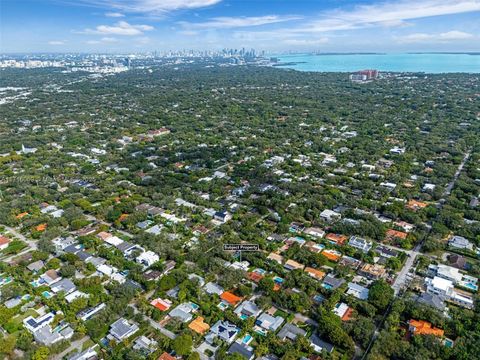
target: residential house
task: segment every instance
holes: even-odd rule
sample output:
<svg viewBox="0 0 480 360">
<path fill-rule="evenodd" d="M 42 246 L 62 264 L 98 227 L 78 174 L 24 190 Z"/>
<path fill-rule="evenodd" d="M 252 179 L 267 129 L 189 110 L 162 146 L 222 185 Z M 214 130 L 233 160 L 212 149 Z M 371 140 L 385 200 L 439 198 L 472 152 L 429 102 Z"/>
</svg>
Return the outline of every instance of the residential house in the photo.
<svg viewBox="0 0 480 360">
<path fill-rule="evenodd" d="M 325 272 L 309 267 L 306 267 L 304 270 L 309 276 L 317 280 L 322 280 L 326 274 Z"/>
<path fill-rule="evenodd" d="M 332 210 L 326 209 L 320 213 L 320 218 L 325 221 L 330 223 L 331 222 L 338 220 L 341 218 L 341 214 Z"/>
<path fill-rule="evenodd" d="M 462 270 L 466 270 L 464 269 L 468 268 L 468 264 L 466 258 L 460 255 L 456 254 L 453 254 L 448 257 L 448 259 L 449 265 L 456 268 Z"/>
<path fill-rule="evenodd" d="M 50 286 L 50 289 L 55 293 L 64 292 L 66 296 L 67 295 L 73 292 L 76 288 L 75 284 L 69 279 L 65 278 L 64 278 L 59 281 L 56 282 Z"/>
<path fill-rule="evenodd" d="M 444 330 L 434 327 L 429 321 L 411 319 L 408 323 L 409 325 L 409 331 L 414 335 L 433 335 L 439 337 L 443 337 L 444 335 Z"/>
<path fill-rule="evenodd" d="M 309 339 L 310 343 L 310 344 L 315 352 L 320 353 L 323 351 L 325 351 L 329 353 L 332 353 L 334 349 L 333 345 L 321 339 L 316 335 L 312 334 Z"/>
<path fill-rule="evenodd" d="M 408 234 L 404 232 L 395 230 L 393 229 L 389 229 L 388 231 L 387 229 L 385 240 L 389 242 L 395 242 L 405 240 L 408 236 Z"/>
<path fill-rule="evenodd" d="M 260 315 L 256 320 L 255 325 L 266 331 L 272 331 L 274 332 L 278 330 L 278 329 L 283 323 L 285 321 L 283 317 L 279 316 L 275 317 L 265 312 Z"/>
<path fill-rule="evenodd" d="M 205 339 L 210 344 L 212 344 L 214 339 L 218 338 L 224 341 L 228 344 L 231 344 L 240 331 L 240 329 L 235 325 L 227 321 L 218 320 L 211 328 L 208 334 Z"/>
<path fill-rule="evenodd" d="M 465 238 L 464 237 L 455 235 L 450 238 L 448 242 L 449 247 L 462 250 L 468 250 L 472 251 L 473 249 L 473 245 L 470 241 Z"/>
<path fill-rule="evenodd" d="M 432 294 L 426 292 L 421 294 L 414 297 L 413 300 L 416 302 L 424 304 L 437 309 L 438 310 L 442 312 L 445 310 L 446 306 L 442 297 L 438 295 Z"/>
<path fill-rule="evenodd" d="M 284 341 L 284 340 L 289 339 L 287 340 L 295 341 L 298 336 L 303 337 L 305 337 L 306 333 L 306 331 L 290 323 L 286 323 L 283 327 L 279 332 L 277 335 L 277 337 Z"/>
<path fill-rule="evenodd" d="M 409 209 L 415 211 L 422 209 L 428 206 L 428 204 L 424 202 L 419 201 L 412 199 L 410 200 L 409 200 L 406 206 Z"/>
<path fill-rule="evenodd" d="M 314 227 L 309 227 L 304 230 L 304 233 L 313 237 L 318 238 L 322 238 L 325 236 L 325 232 L 323 229 Z"/>
<path fill-rule="evenodd" d="M 53 312 L 49 312 L 37 318 L 32 317 L 34 316 L 29 316 L 24 319 L 23 322 L 24 327 L 30 332 L 33 333 L 42 327 L 46 326 L 53 322 L 55 315 Z"/>
<path fill-rule="evenodd" d="M 303 270 L 305 266 L 305 265 L 299 263 L 295 261 L 290 259 L 291 260 L 287 260 L 287 261 L 284 265 L 284 267 L 285 269 L 290 271 L 293 270 Z"/>
<path fill-rule="evenodd" d="M 329 260 L 333 262 L 337 262 L 341 259 L 342 255 L 342 253 L 336 250 L 332 249 L 327 249 L 322 252 L 321 251 L 321 255 L 325 257 Z"/>
<path fill-rule="evenodd" d="M 340 265 L 348 267 L 352 269 L 357 270 L 360 266 L 362 262 L 359 260 L 352 257 L 347 256 L 343 256 L 339 263 Z"/>
<path fill-rule="evenodd" d="M 190 321 L 193 317 L 192 313 L 196 312 L 198 308 L 198 305 L 191 302 L 188 302 L 180 304 L 172 310 L 170 311 L 169 315 L 172 317 L 178 318 L 180 320 L 185 323 Z"/>
<path fill-rule="evenodd" d="M 58 342 L 70 339 L 73 335 L 74 331 L 70 326 L 62 326 L 62 328 L 53 330 L 49 325 L 39 328 L 37 331 L 33 332 L 34 339 L 38 343 L 46 346 L 50 346 Z"/>
<path fill-rule="evenodd" d="M 281 265 L 282 264 L 284 259 L 282 255 L 273 252 L 268 255 L 267 259 L 272 260 L 276 262 Z"/>
<path fill-rule="evenodd" d="M 345 245 L 343 244 L 347 241 L 348 237 L 344 235 L 331 233 L 329 233 L 324 237 L 332 243 L 338 245 Z"/>
<path fill-rule="evenodd" d="M 82 321 L 86 321 L 93 317 L 96 314 L 102 310 L 106 307 L 105 303 L 100 303 L 100 304 L 94 307 L 85 309 L 77 313 L 77 317 L 81 319 Z"/>
<path fill-rule="evenodd" d="M 139 330 L 138 324 L 132 324 L 127 320 L 123 318 L 118 319 L 118 320 L 111 324 L 109 334 L 111 338 L 119 342 L 123 341 L 132 335 Z"/>
<path fill-rule="evenodd" d="M 343 303 L 337 303 L 334 308 L 333 310 L 334 314 L 335 314 L 340 317 L 342 321 L 346 321 L 351 319 L 351 316 L 353 312 L 353 309 L 351 308 L 346 304 L 342 302 Z"/>
<path fill-rule="evenodd" d="M 372 247 L 372 242 L 357 236 L 352 236 L 349 241 L 348 244 L 353 247 L 365 253 L 367 253 Z"/>
<path fill-rule="evenodd" d="M 55 247 L 55 249 L 57 253 L 62 251 L 66 248 L 77 243 L 76 239 L 74 237 L 70 236 L 66 237 L 59 237 L 53 240 L 52 242 Z"/>
<path fill-rule="evenodd" d="M 51 269 L 49 270 L 48 270 L 43 274 L 39 277 L 48 285 L 50 285 L 60 280 L 61 278 L 55 270 Z"/>
<path fill-rule="evenodd" d="M 146 251 L 141 254 L 136 258 L 136 262 L 141 264 L 145 267 L 149 267 L 153 265 L 155 263 L 159 261 L 159 256 L 152 251 L 148 250 L 150 251 Z"/>
<path fill-rule="evenodd" d="M 229 353 L 227 354 L 237 354 L 241 356 L 243 358 L 249 360 L 253 360 L 255 357 L 254 351 L 252 347 L 243 343 L 238 342 L 234 342 L 229 348 L 227 352 Z"/>
<path fill-rule="evenodd" d="M 169 310 L 172 305 L 172 302 L 170 301 L 171 300 L 158 298 L 151 301 L 150 304 L 155 307 L 161 311 L 165 311 Z"/>
<path fill-rule="evenodd" d="M 380 245 L 376 247 L 375 252 L 379 254 L 381 256 L 385 258 L 397 257 L 399 253 L 398 251 L 388 247 Z"/>
<path fill-rule="evenodd" d="M 232 219 L 232 215 L 225 211 L 217 212 L 215 212 L 214 217 L 214 219 L 223 223 L 225 223 Z"/>
<path fill-rule="evenodd" d="M 453 303 L 460 306 L 471 309 L 474 305 L 473 299 L 471 294 L 455 289 L 453 281 L 436 276 L 433 278 L 426 278 L 426 290 L 428 294 L 436 295 L 445 300 Z"/>
<path fill-rule="evenodd" d="M 209 282 L 204 287 L 205 292 L 210 295 L 216 294 L 220 296 L 224 291 L 224 289 L 219 285 L 217 283 Z"/>
<path fill-rule="evenodd" d="M 0 235 L 0 251 L 5 250 L 8 246 L 10 242 L 10 239 L 2 235 Z"/>
<path fill-rule="evenodd" d="M 369 289 L 355 283 L 350 282 L 349 281 L 348 286 L 347 294 L 355 297 L 358 299 L 362 300 L 366 300 L 368 299 Z"/>
<path fill-rule="evenodd" d="M 242 298 L 237 296 L 234 294 L 228 291 L 224 291 L 220 296 L 221 300 L 226 304 L 235 307 L 242 299 Z"/>
<path fill-rule="evenodd" d="M 337 289 L 342 286 L 345 282 L 345 280 L 340 278 L 335 278 L 335 277 L 331 275 L 327 275 L 324 279 L 322 284 L 322 288 L 323 287 L 329 290 L 333 290 Z"/>
<path fill-rule="evenodd" d="M 158 345 L 157 341 L 150 339 L 143 335 L 142 335 L 135 340 L 133 347 L 134 350 L 140 351 L 143 355 L 148 355 L 152 353 L 157 349 Z"/>
<path fill-rule="evenodd" d="M 413 231 L 415 227 L 413 224 L 408 223 L 404 221 L 398 221 L 393 223 L 395 224 L 393 225 L 397 226 L 402 229 L 407 233 Z"/>
<path fill-rule="evenodd" d="M 96 351 L 95 352 L 94 348 L 89 348 L 72 356 L 67 359 L 69 360 L 96 360 L 98 359 Z"/>
<path fill-rule="evenodd" d="M 261 310 L 254 302 L 246 300 L 248 301 L 243 301 L 234 311 L 235 314 L 239 317 L 244 320 L 248 318 L 249 317 L 254 317 L 256 318 L 261 312 Z"/>
<path fill-rule="evenodd" d="M 27 269 L 34 273 L 38 273 L 43 267 L 44 266 L 44 262 L 41 260 L 39 260 L 29 264 L 27 267 Z"/>
<path fill-rule="evenodd" d="M 375 280 L 386 277 L 387 273 L 387 272 L 384 266 L 377 264 L 371 265 L 373 264 L 365 264 L 359 269 L 359 274 L 368 278 L 368 279 Z"/>
<path fill-rule="evenodd" d="M 210 326 L 206 323 L 204 322 L 204 318 L 200 316 L 199 316 L 191 322 L 188 326 L 190 329 L 197 333 L 202 335 L 206 333 L 210 328 Z"/>
</svg>

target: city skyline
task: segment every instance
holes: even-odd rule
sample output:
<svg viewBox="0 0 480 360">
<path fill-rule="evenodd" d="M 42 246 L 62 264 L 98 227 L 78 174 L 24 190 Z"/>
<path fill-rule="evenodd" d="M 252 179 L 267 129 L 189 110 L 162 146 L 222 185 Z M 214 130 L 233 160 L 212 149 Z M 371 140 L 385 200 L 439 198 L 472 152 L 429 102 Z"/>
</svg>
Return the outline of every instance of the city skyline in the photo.
<svg viewBox="0 0 480 360">
<path fill-rule="evenodd" d="M 480 0 L 358 1 L 288 1 L 168 0 L 86 0 L 72 1 L 68 0 L 16 1 L 6 0 L 1 5 L 1 53 L 26 52 L 129 52 L 162 51 L 185 49 L 202 50 L 218 50 L 224 48 L 253 48 L 270 52 L 305 51 L 334 52 L 391 52 L 424 51 L 471 52 L 480 51 Z"/>
</svg>

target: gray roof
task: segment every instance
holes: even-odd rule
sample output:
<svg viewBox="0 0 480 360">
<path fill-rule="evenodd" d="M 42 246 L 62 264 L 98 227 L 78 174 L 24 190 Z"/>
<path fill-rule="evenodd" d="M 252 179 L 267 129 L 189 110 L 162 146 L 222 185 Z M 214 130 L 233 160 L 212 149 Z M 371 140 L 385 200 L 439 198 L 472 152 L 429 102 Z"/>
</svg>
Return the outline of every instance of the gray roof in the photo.
<svg viewBox="0 0 480 360">
<path fill-rule="evenodd" d="M 42 269 L 43 265 L 44 267 L 44 262 L 42 260 L 38 260 L 28 265 L 27 268 L 28 270 L 37 272 Z"/>
<path fill-rule="evenodd" d="M 263 313 L 258 317 L 255 324 L 267 330 L 274 331 L 275 331 L 283 324 L 284 320 L 285 319 L 279 316 L 274 317 L 266 313 Z"/>
<path fill-rule="evenodd" d="M 111 324 L 110 333 L 111 335 L 120 340 L 122 340 L 127 337 L 128 337 L 138 330 L 138 326 L 135 324 L 130 324 L 126 319 L 122 318 L 121 318 Z"/>
<path fill-rule="evenodd" d="M 193 316 L 191 313 L 194 309 L 191 305 L 190 303 L 182 303 L 169 312 L 169 316 L 178 318 L 183 322 L 187 322 L 191 320 Z"/>
<path fill-rule="evenodd" d="M 416 301 L 435 308 L 442 311 L 444 310 L 446 306 L 443 300 L 440 296 L 428 293 L 424 293 L 414 298 L 415 300 Z"/>
<path fill-rule="evenodd" d="M 12 298 L 4 302 L 5 307 L 9 309 L 15 307 L 21 303 L 22 302 L 21 298 L 17 297 L 18 298 Z"/>
<path fill-rule="evenodd" d="M 228 350 L 228 353 L 231 354 L 237 353 L 246 359 L 250 359 L 253 358 L 254 354 L 253 350 L 250 346 L 246 346 L 238 343 L 239 342 L 234 342 L 230 347 Z"/>
<path fill-rule="evenodd" d="M 34 332 L 33 334 L 36 341 L 42 344 L 46 345 L 50 345 L 61 340 L 62 336 L 57 332 L 52 332 L 50 326 L 44 326 Z"/>
<path fill-rule="evenodd" d="M 90 348 L 82 352 L 76 354 L 70 357 L 68 360 L 86 360 L 97 359 L 96 353 L 94 349 Z"/>
<path fill-rule="evenodd" d="M 323 283 L 326 284 L 330 285 L 333 289 L 336 289 L 342 285 L 346 281 L 343 279 L 339 279 L 334 277 L 330 275 L 328 275 L 324 278 Z"/>
<path fill-rule="evenodd" d="M 82 250 L 76 253 L 76 254 L 80 260 L 85 261 L 91 257 L 92 257 L 92 255 Z"/>
<path fill-rule="evenodd" d="M 119 251 L 125 252 L 136 246 L 136 245 L 133 244 L 126 241 L 123 241 L 123 242 L 116 246 Z"/>
<path fill-rule="evenodd" d="M 91 257 L 85 261 L 88 263 L 92 263 L 94 266 L 98 266 L 106 263 L 106 259 L 99 257 Z"/>
<path fill-rule="evenodd" d="M 303 337 L 306 335 L 306 331 L 292 324 L 288 323 L 284 325 L 284 326 L 277 335 L 281 340 L 286 339 L 295 340 L 297 336 L 301 336 Z"/>
<path fill-rule="evenodd" d="M 205 292 L 207 292 L 209 294 L 213 294 L 222 295 L 220 294 L 224 292 L 224 289 L 219 285 L 215 283 L 211 282 L 209 282 L 204 286 Z"/>
<path fill-rule="evenodd" d="M 52 291 L 57 292 L 63 291 L 66 293 L 72 292 L 72 291 L 76 289 L 76 288 L 75 284 L 69 279 L 65 278 L 57 282 L 52 285 L 51 286 Z"/>
<path fill-rule="evenodd" d="M 70 253 L 75 254 L 82 250 L 82 246 L 77 244 L 73 244 L 64 248 L 63 251 L 66 253 Z"/>
<path fill-rule="evenodd" d="M 243 314 L 249 316 L 258 316 L 258 315 L 261 311 L 261 309 L 253 302 L 248 300 L 243 302 L 236 308 L 234 312 L 239 316 Z"/>
<path fill-rule="evenodd" d="M 328 351 L 326 352 L 330 353 L 333 351 L 334 347 L 333 345 L 325 341 L 324 341 L 314 334 L 312 334 L 309 339 L 311 343 L 319 347 L 323 350 Z"/>
</svg>

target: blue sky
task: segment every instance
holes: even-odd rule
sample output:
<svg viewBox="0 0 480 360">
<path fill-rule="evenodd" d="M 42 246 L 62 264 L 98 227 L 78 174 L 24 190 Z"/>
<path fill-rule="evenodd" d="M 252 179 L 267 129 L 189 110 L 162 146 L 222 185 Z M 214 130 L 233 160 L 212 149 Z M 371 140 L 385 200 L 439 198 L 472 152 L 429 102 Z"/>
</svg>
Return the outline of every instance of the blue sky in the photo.
<svg viewBox="0 0 480 360">
<path fill-rule="evenodd" d="M 384 1 L 354 0 L 0 0 L 0 52 L 67 52 L 71 51 L 102 52 L 129 52 L 189 49 L 253 48 L 273 52 L 294 51 L 352 52 L 453 51 L 480 51 L 480 0 L 390 0 Z"/>
</svg>

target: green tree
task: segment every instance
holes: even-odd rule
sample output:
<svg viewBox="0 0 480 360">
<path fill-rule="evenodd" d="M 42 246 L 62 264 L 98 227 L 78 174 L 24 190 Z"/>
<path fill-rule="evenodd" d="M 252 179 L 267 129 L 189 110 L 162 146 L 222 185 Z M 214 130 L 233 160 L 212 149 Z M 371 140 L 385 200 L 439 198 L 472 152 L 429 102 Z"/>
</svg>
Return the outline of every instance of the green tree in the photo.
<svg viewBox="0 0 480 360">
<path fill-rule="evenodd" d="M 394 290 L 390 286 L 384 279 L 374 281 L 372 285 L 369 290 L 368 301 L 380 310 L 385 310 L 389 304 L 393 300 L 394 294 Z"/>
<path fill-rule="evenodd" d="M 186 334 L 182 334 L 174 339 L 172 345 L 173 348 L 177 354 L 182 356 L 186 355 L 190 353 L 193 345 L 193 340 L 191 336 L 191 335 Z"/>
</svg>

